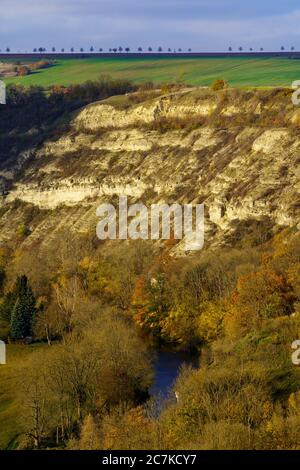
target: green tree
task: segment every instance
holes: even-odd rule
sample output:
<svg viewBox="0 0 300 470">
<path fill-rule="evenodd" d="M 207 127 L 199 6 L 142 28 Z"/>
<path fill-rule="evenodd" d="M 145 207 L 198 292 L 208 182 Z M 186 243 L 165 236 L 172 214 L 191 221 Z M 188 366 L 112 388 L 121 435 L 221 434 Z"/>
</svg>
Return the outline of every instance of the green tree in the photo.
<svg viewBox="0 0 300 470">
<path fill-rule="evenodd" d="M 11 319 L 11 337 L 16 340 L 24 338 L 26 336 L 26 319 L 24 313 L 23 307 L 19 299 L 18 299 L 13 309 Z"/>
<path fill-rule="evenodd" d="M 13 308 L 11 318 L 11 337 L 15 340 L 21 339 L 32 335 L 33 328 L 36 315 L 36 301 L 30 286 L 29 285 L 27 277 L 25 275 L 18 277 L 15 289 L 16 298 L 16 302 Z"/>
<path fill-rule="evenodd" d="M 1 301 L 0 306 L 0 320 L 1 320 L 9 324 L 11 320 L 11 317 L 14 306 L 16 302 L 16 297 L 14 293 L 10 292 L 5 295 Z"/>
</svg>

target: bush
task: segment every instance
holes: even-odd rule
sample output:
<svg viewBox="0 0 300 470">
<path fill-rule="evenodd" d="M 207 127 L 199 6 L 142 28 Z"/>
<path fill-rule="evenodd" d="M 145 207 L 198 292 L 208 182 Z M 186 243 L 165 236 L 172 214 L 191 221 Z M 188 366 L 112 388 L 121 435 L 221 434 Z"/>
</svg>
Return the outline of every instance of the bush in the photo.
<svg viewBox="0 0 300 470">
<path fill-rule="evenodd" d="M 228 84 L 225 80 L 221 79 L 218 79 L 214 81 L 211 86 L 211 89 L 214 91 L 224 90 L 224 89 L 228 88 Z"/>
<path fill-rule="evenodd" d="M 27 228 L 25 224 L 20 224 L 18 228 L 17 229 L 17 233 L 18 237 L 25 237 L 29 235 L 30 233 L 30 231 L 28 227 Z"/>
</svg>

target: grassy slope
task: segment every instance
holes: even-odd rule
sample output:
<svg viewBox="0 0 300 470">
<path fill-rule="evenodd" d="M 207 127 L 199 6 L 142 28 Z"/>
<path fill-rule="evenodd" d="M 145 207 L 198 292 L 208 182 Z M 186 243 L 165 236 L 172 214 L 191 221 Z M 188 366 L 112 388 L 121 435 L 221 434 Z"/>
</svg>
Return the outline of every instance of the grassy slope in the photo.
<svg viewBox="0 0 300 470">
<path fill-rule="evenodd" d="M 25 85 L 40 85 L 46 87 L 56 84 L 67 85 L 74 83 L 80 83 L 97 78 L 101 74 L 108 74 L 115 78 L 124 78 L 139 82 L 150 80 L 157 82 L 168 82 L 183 79 L 190 85 L 209 85 L 215 78 L 225 78 L 232 86 L 290 86 L 293 80 L 300 79 L 300 61 L 286 58 L 262 58 L 256 57 L 250 58 L 160 58 L 154 59 L 117 57 L 115 58 L 98 58 L 57 60 L 57 66 L 39 71 L 29 76 L 7 79 L 6 83 L 17 83 Z"/>
<path fill-rule="evenodd" d="M 22 367 L 29 355 L 33 353 L 37 348 L 44 347 L 44 345 L 34 345 L 30 346 L 14 345 L 7 345 L 7 365 L 0 365 L 0 449 L 13 448 L 16 439 L 20 431 L 19 426 L 18 417 L 21 411 L 21 407 L 18 399 L 17 388 L 18 374 L 22 372 Z"/>
</svg>

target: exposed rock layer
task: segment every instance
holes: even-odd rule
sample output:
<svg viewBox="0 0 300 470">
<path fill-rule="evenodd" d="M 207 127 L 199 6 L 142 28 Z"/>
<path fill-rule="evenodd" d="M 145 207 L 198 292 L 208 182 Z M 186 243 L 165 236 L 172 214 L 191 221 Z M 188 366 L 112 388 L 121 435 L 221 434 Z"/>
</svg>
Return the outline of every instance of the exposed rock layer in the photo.
<svg viewBox="0 0 300 470">
<path fill-rule="evenodd" d="M 52 212 L 51 222 L 42 221 L 32 232 L 33 239 L 50 225 L 64 223 L 80 230 L 90 230 L 96 225 L 95 210 L 99 201 L 110 200 L 118 195 L 128 195 L 133 202 L 140 200 L 149 204 L 155 202 L 204 202 L 206 207 L 206 222 L 207 237 L 220 242 L 225 234 L 233 230 L 237 221 L 262 220 L 267 218 L 274 224 L 282 226 L 297 226 L 299 222 L 300 194 L 300 136 L 297 129 L 299 111 L 291 107 L 289 96 L 282 97 L 281 103 L 269 101 L 260 102 L 256 95 L 235 98 L 236 103 L 219 95 L 209 96 L 200 91 L 193 91 L 159 98 L 125 108 L 119 108 L 108 101 L 92 104 L 81 110 L 70 118 L 69 129 L 58 139 L 50 138 L 34 151 L 21 176 L 12 176 L 14 183 L 2 203 L 7 207 L 16 200 L 21 200 Z M 270 113 L 285 113 L 283 124 L 272 127 L 266 118 L 266 110 L 269 105 Z M 7 238 L 9 230 L 5 210 L 2 219 L 2 238 Z M 10 222 L 11 230 L 16 230 Z"/>
</svg>

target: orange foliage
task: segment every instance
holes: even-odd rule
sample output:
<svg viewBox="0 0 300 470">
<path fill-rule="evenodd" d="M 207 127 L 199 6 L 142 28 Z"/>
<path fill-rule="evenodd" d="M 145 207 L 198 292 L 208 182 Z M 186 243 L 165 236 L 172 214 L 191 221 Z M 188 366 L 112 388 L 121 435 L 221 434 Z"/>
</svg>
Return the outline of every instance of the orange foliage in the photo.
<svg viewBox="0 0 300 470">
<path fill-rule="evenodd" d="M 286 278 L 281 274 L 276 273 L 269 264 L 264 263 L 260 269 L 246 276 L 240 277 L 237 283 L 236 288 L 232 296 L 232 303 L 225 320 L 227 326 L 227 330 L 230 334 L 245 332 L 258 328 L 263 320 L 286 315 L 292 312 L 292 306 L 295 299 L 290 286 Z"/>
</svg>

